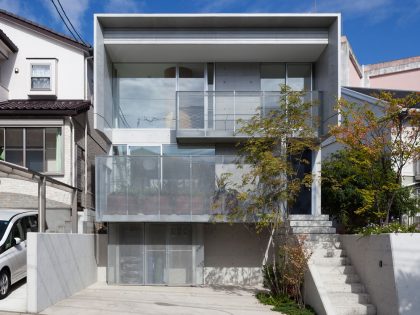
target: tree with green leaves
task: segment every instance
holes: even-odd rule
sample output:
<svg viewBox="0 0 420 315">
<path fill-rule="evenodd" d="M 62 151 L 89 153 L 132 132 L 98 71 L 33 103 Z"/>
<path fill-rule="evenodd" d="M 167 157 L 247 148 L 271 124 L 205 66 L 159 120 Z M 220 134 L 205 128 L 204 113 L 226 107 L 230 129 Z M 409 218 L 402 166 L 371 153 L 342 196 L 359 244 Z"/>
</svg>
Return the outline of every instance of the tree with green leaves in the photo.
<svg viewBox="0 0 420 315">
<path fill-rule="evenodd" d="M 410 162 L 420 158 L 420 112 L 418 107 L 420 103 L 420 94 L 412 94 L 402 98 L 395 97 L 390 93 L 382 93 L 376 97 L 380 100 L 376 105 L 352 103 L 342 100 L 338 104 L 338 109 L 342 118 L 341 124 L 332 128 L 331 133 L 339 143 L 343 144 L 346 151 L 344 155 L 353 166 L 353 171 L 340 179 L 341 183 L 337 181 L 336 185 L 343 187 L 349 184 L 359 175 L 366 175 L 360 177 L 363 183 L 359 183 L 355 190 L 361 202 L 355 210 L 356 214 L 369 218 L 374 218 L 381 224 L 389 224 L 393 211 L 397 203 L 402 202 L 400 197 L 404 194 L 402 184 L 404 167 Z"/>
<path fill-rule="evenodd" d="M 224 208 L 228 210 L 227 215 L 233 222 L 242 221 L 255 223 L 259 229 L 268 229 L 271 236 L 270 241 L 272 256 L 270 260 L 275 270 L 266 273 L 270 277 L 270 287 L 275 294 L 286 294 L 291 285 L 286 273 L 281 273 L 283 278 L 279 279 L 279 270 L 290 262 L 289 255 L 279 255 L 277 237 L 284 221 L 287 217 L 289 210 L 296 200 L 303 187 L 309 187 L 312 183 L 312 173 L 301 173 L 302 166 L 312 163 L 305 155 L 306 150 L 318 150 L 319 146 L 317 135 L 317 118 L 312 115 L 316 102 L 312 101 L 306 92 L 292 91 L 288 86 L 282 86 L 280 99 L 277 106 L 268 111 L 260 108 L 250 120 L 240 121 L 241 127 L 237 132 L 247 140 L 239 144 L 239 157 L 237 166 L 242 175 L 239 181 L 233 181 L 231 174 L 221 174 L 218 185 L 225 193 L 224 198 L 219 195 L 215 199 L 216 204 L 225 203 Z M 303 279 L 303 273 L 299 273 L 299 281 L 294 280 L 294 287 L 298 287 Z"/>
</svg>

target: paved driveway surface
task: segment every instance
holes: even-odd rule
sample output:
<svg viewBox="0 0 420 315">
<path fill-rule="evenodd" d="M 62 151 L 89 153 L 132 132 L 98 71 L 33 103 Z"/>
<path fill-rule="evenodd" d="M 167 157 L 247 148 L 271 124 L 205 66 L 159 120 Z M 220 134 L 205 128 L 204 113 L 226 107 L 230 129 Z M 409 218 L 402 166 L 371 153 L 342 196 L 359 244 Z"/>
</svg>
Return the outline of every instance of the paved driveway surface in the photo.
<svg viewBox="0 0 420 315">
<path fill-rule="evenodd" d="M 254 295 L 254 290 L 250 288 L 226 287 L 203 288 L 197 287 L 171 287 L 149 286 L 109 286 L 104 283 L 97 283 L 79 292 L 73 296 L 58 303 L 40 313 L 51 315 L 59 314 L 64 315 L 75 315 L 79 314 L 88 315 L 126 315 L 130 314 L 159 315 L 163 314 L 180 315 L 256 315 L 281 314 L 270 311 L 270 307 L 259 304 Z"/>
<path fill-rule="evenodd" d="M 9 295 L 4 299 L 0 301 L 0 314 L 2 314 L 1 311 L 24 312 L 26 312 L 27 304 L 27 293 L 26 278 L 16 283 L 11 287 L 11 291 Z"/>
</svg>

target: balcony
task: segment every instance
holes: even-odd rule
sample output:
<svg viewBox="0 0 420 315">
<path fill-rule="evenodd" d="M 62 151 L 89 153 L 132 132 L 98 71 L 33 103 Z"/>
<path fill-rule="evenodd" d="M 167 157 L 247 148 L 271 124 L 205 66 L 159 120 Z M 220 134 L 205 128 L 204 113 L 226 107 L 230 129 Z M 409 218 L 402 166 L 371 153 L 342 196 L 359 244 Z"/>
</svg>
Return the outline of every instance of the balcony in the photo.
<svg viewBox="0 0 420 315">
<path fill-rule="evenodd" d="M 219 91 L 187 92 L 179 91 L 177 94 L 177 114 L 176 135 L 178 142 L 183 142 L 185 143 L 198 141 L 203 142 L 228 142 L 233 140 L 246 138 L 245 134 L 240 134 L 239 131 L 244 121 L 248 120 L 256 114 L 263 115 L 277 108 L 280 99 L 286 95 L 279 92 L 270 92 L 258 91 L 254 92 L 242 91 Z M 320 104 L 322 93 L 318 91 L 312 91 L 304 94 L 303 99 L 304 102 L 311 102 L 316 105 L 311 107 L 310 120 L 308 123 L 317 129 L 316 134 L 319 132 L 317 125 L 318 118 L 320 115 Z"/>
<path fill-rule="evenodd" d="M 220 182 L 220 175 L 228 172 L 235 173 L 231 181 L 240 180 L 242 170 L 237 169 L 234 156 L 98 156 L 96 160 L 96 221 L 115 222 L 209 222 L 216 214 L 227 214 L 225 198 L 230 196 Z"/>
</svg>

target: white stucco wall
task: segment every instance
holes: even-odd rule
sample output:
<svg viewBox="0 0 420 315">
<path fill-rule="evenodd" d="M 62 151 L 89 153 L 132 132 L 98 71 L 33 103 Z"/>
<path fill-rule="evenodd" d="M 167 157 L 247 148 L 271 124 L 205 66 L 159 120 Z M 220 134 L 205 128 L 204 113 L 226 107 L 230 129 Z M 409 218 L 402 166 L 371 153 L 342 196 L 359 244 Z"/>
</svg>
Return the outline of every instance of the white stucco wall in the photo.
<svg viewBox="0 0 420 315">
<path fill-rule="evenodd" d="M 3 62 L 0 71 L 1 84 L 9 90 L 9 99 L 27 99 L 30 86 L 30 61 L 26 58 L 57 58 L 57 70 L 57 86 L 56 95 L 58 99 L 84 99 L 84 53 L 80 50 L 27 28 L 11 22 L 0 19 L 0 27 L 15 44 L 19 49 L 18 53 L 10 55 L 8 60 Z M 17 74 L 14 69 L 18 69 Z"/>
<path fill-rule="evenodd" d="M 385 315 L 393 315 L 397 314 L 406 315 L 415 315 L 420 314 L 420 301 L 419 297 L 420 287 L 420 233 L 412 234 L 386 234 L 363 237 L 359 235 L 345 235 L 341 236 L 342 243 L 352 263 L 371 297 L 373 303 L 377 308 L 378 314 Z"/>
<path fill-rule="evenodd" d="M 27 272 L 27 306 L 28 312 L 37 313 L 65 298 L 66 298 L 94 283 L 97 279 L 97 268 L 95 256 L 95 240 L 93 234 L 59 234 L 37 233 L 28 233 Z"/>
</svg>

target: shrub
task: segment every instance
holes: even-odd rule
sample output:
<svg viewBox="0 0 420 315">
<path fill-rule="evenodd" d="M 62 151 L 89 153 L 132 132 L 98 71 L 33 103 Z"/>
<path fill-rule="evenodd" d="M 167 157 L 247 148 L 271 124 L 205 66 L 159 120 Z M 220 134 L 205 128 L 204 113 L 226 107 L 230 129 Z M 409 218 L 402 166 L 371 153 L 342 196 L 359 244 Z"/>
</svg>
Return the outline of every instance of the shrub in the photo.
<svg viewBox="0 0 420 315">
<path fill-rule="evenodd" d="M 264 292 L 261 292 L 256 295 L 257 298 L 262 304 L 274 306 L 273 311 L 281 312 L 287 315 L 315 315 L 316 313 L 308 306 L 303 307 L 299 306 L 296 302 L 284 295 L 275 297 L 268 293 Z"/>
<path fill-rule="evenodd" d="M 392 222 L 387 225 L 370 224 L 358 230 L 359 234 L 361 234 L 365 236 L 376 234 L 389 233 L 414 233 L 418 230 L 416 230 L 416 225 L 408 225 L 410 226 L 400 224 L 399 222 Z"/>
<path fill-rule="evenodd" d="M 311 254 L 309 252 L 303 245 L 303 239 L 296 238 L 293 236 L 285 235 L 279 247 L 278 255 L 276 255 L 276 261 L 272 264 L 263 266 L 264 286 L 270 290 L 272 296 L 286 296 L 301 306 L 303 306 L 302 288 L 304 280 L 304 275 L 307 268 L 307 263 Z"/>
</svg>

